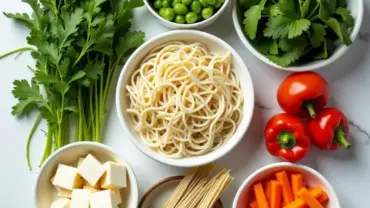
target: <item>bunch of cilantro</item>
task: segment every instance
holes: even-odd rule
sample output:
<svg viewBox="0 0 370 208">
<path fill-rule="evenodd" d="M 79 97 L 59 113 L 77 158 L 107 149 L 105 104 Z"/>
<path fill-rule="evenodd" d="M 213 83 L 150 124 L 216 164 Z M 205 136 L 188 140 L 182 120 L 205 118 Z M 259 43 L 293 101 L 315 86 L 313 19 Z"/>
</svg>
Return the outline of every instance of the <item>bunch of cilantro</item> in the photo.
<svg viewBox="0 0 370 208">
<path fill-rule="evenodd" d="M 354 25 L 354 19 L 348 9 L 346 0 L 239 0 L 239 4 L 245 9 L 243 25 L 245 33 L 257 50 L 266 56 L 273 62 L 283 67 L 323 59 L 327 59 L 334 52 L 338 38 L 341 43 L 347 46 L 352 44 L 350 37 L 350 33 Z"/>
<path fill-rule="evenodd" d="M 19 101 L 12 109 L 12 114 L 16 116 L 25 114 L 35 109 L 39 114 L 34 123 L 27 141 L 27 161 L 30 168 L 29 151 L 29 144 L 33 134 L 42 119 L 47 120 L 46 143 L 40 166 L 50 154 L 70 141 L 71 122 L 77 123 L 74 141 L 91 141 L 100 142 L 104 117 L 110 91 L 118 69 L 122 67 L 124 58 L 131 54 L 134 50 L 144 42 L 145 34 L 139 31 L 130 31 L 131 21 L 133 17 L 132 10 L 143 5 L 142 0 L 22 0 L 30 5 L 33 11 L 31 16 L 25 13 L 10 14 L 3 13 L 8 17 L 24 23 L 30 31 L 27 41 L 30 46 L 12 51 L 0 57 L 2 58 L 13 53 L 31 50 L 31 54 L 36 63 L 34 67 L 29 67 L 35 75 L 30 81 L 24 80 L 14 80 L 13 96 Z"/>
</svg>

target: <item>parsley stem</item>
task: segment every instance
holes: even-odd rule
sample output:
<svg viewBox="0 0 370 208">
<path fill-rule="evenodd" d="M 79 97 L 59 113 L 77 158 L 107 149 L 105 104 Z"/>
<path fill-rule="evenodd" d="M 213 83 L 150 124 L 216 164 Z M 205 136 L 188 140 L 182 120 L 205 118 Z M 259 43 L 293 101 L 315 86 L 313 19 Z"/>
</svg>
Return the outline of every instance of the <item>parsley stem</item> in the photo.
<svg viewBox="0 0 370 208">
<path fill-rule="evenodd" d="M 39 124 L 42 118 L 41 112 L 37 117 L 32 127 L 28 137 L 27 139 L 26 146 L 26 156 L 27 164 L 29 168 L 29 170 L 32 170 L 32 167 L 30 159 L 30 143 L 35 131 Z"/>
<path fill-rule="evenodd" d="M 19 48 L 8 52 L 4 54 L 0 55 L 0 59 L 4 58 L 15 53 L 17 53 L 30 50 L 34 51 L 32 50 L 35 50 L 31 47 L 22 47 L 24 48 Z"/>
<path fill-rule="evenodd" d="M 310 14 L 307 16 L 307 19 L 309 19 L 316 13 L 319 8 L 320 4 L 317 4 Z"/>
<path fill-rule="evenodd" d="M 52 148 L 52 141 L 53 137 L 52 132 L 52 128 L 50 124 L 48 124 L 47 136 L 46 143 L 43 155 L 39 165 L 39 167 L 41 167 L 43 163 L 46 159 L 51 154 Z"/>
</svg>

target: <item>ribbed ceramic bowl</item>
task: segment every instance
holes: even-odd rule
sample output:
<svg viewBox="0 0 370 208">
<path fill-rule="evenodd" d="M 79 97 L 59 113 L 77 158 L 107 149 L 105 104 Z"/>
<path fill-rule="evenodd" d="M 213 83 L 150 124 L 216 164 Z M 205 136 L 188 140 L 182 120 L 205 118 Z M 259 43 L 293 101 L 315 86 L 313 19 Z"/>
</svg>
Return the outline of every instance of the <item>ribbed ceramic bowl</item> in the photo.
<svg viewBox="0 0 370 208">
<path fill-rule="evenodd" d="M 234 0 L 236 1 L 232 1 L 232 14 L 234 26 L 239 37 L 248 50 L 255 56 L 263 62 L 275 68 L 283 70 L 295 72 L 306 71 L 310 71 L 324 67 L 334 62 L 344 55 L 346 51 L 350 48 L 344 45 L 340 45 L 328 59 L 324 60 L 319 60 L 306 63 L 301 65 L 295 66 L 283 67 L 278 65 L 271 61 L 257 50 L 246 36 L 244 32 L 243 19 L 244 17 L 243 12 L 241 7 L 238 3 L 239 0 Z M 356 38 L 359 32 L 362 23 L 363 17 L 363 11 L 364 9 L 363 0 L 347 0 L 348 4 L 348 8 L 351 12 L 355 19 L 355 23 L 350 37 L 353 43 Z"/>
<path fill-rule="evenodd" d="M 309 187 L 320 187 L 328 194 L 329 200 L 325 208 L 340 208 L 339 200 L 333 188 L 325 178 L 320 173 L 313 169 L 307 166 L 285 162 L 281 162 L 268 165 L 259 169 L 250 175 L 242 184 L 237 192 L 236 196 L 233 202 L 233 208 L 249 208 L 250 196 L 253 189 L 253 185 L 257 182 L 265 179 L 270 177 L 276 172 L 284 170 L 291 172 L 301 173 L 303 175 L 304 179 Z"/>
<path fill-rule="evenodd" d="M 145 5 L 152 14 L 158 19 L 160 23 L 169 28 L 174 29 L 201 29 L 215 22 L 222 14 L 226 9 L 228 4 L 229 4 L 230 0 L 224 0 L 224 1 L 223 5 L 219 8 L 215 14 L 208 19 L 198 22 L 190 24 L 181 24 L 169 21 L 161 17 L 154 7 L 153 8 L 152 2 L 155 0 L 144 0 Z"/>
<path fill-rule="evenodd" d="M 207 33 L 194 30 L 178 30 L 161 34 L 153 38 L 146 42 L 133 53 L 126 63 L 120 75 L 116 91 L 116 104 L 118 116 L 123 128 L 130 134 L 123 136 L 123 139 L 128 138 L 137 148 L 148 156 L 162 163 L 174 166 L 183 167 L 192 167 L 210 163 L 220 158 L 232 150 L 242 139 L 250 123 L 252 117 L 254 106 L 254 93 L 252 81 L 249 72 L 242 59 L 232 47 L 219 38 Z M 241 123 L 238 126 L 233 136 L 225 141 L 221 146 L 213 151 L 201 156 L 188 157 L 177 159 L 167 157 L 148 147 L 134 130 L 134 124 L 127 111 L 130 102 L 128 96 L 126 88 L 130 81 L 130 78 L 134 70 L 138 69 L 140 63 L 150 50 L 160 45 L 172 41 L 182 41 L 188 43 L 200 42 L 206 46 L 209 51 L 223 53 L 231 52 L 232 56 L 232 62 L 233 70 L 237 77 L 239 77 L 243 96 L 244 96 L 244 103 Z"/>
<path fill-rule="evenodd" d="M 51 204 L 57 197 L 55 187 L 51 184 L 50 180 L 54 175 L 59 164 L 61 163 L 66 165 L 77 166 L 78 159 L 85 156 L 90 153 L 94 155 L 100 162 L 112 161 L 121 163 L 126 166 L 127 172 L 127 178 L 128 186 L 120 191 L 123 203 L 119 205 L 119 208 L 130 208 L 138 206 L 138 188 L 136 179 L 132 169 L 128 162 L 121 158 L 113 152 L 111 148 L 103 144 L 92 142 L 77 142 L 65 146 L 55 152 L 46 160 L 41 168 L 36 181 L 35 194 L 36 208 L 49 208 Z"/>
</svg>

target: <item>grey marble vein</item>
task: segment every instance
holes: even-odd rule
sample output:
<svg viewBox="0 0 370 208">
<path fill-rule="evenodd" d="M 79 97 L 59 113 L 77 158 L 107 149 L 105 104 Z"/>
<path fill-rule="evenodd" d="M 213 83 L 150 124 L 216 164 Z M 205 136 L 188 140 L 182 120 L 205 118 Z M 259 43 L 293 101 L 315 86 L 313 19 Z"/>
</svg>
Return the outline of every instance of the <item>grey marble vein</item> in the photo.
<svg viewBox="0 0 370 208">
<path fill-rule="evenodd" d="M 267 110 L 265 111 L 271 110 L 274 108 L 272 107 L 266 106 L 258 102 L 256 102 L 255 105 L 256 107 L 262 110 Z"/>
<path fill-rule="evenodd" d="M 350 127 L 354 128 L 358 132 L 365 136 L 367 141 L 366 142 L 368 145 L 370 142 L 370 133 L 357 124 L 355 123 L 351 120 L 349 120 L 349 123 Z"/>
<path fill-rule="evenodd" d="M 370 41 L 370 33 L 367 33 L 359 32 L 358 39 L 359 37 L 359 40 L 369 43 Z"/>
</svg>

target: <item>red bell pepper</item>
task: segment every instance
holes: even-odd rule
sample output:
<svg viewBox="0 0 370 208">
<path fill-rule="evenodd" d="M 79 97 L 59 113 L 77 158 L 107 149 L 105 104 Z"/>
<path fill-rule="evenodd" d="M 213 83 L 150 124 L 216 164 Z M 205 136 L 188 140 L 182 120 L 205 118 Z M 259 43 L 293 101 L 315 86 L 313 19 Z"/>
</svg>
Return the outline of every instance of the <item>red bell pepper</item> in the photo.
<svg viewBox="0 0 370 208">
<path fill-rule="evenodd" d="M 270 154 L 274 156 L 279 156 L 283 159 L 290 162 L 295 162 L 300 160 L 308 153 L 310 146 L 310 141 L 309 134 L 303 122 L 297 118 L 291 115 L 284 113 L 278 114 L 270 118 L 266 125 L 265 129 L 266 147 Z"/>
<path fill-rule="evenodd" d="M 298 116 L 306 116 L 310 115 L 313 119 L 316 114 L 315 112 L 320 110 L 327 104 L 329 95 L 329 89 L 327 83 L 323 77 L 316 73 L 312 72 L 303 72 L 301 73 L 295 73 L 287 77 L 281 84 L 277 92 L 277 99 L 280 106 L 284 111 L 290 114 Z"/>
<path fill-rule="evenodd" d="M 344 114 L 339 110 L 335 108 L 326 108 L 319 112 L 315 119 L 311 119 L 308 123 L 308 127 L 311 137 L 312 141 L 315 145 L 321 149 L 326 150 L 335 150 L 342 146 L 346 148 L 350 148 L 350 144 L 347 140 L 348 136 L 349 128 L 348 122 Z"/>
</svg>

